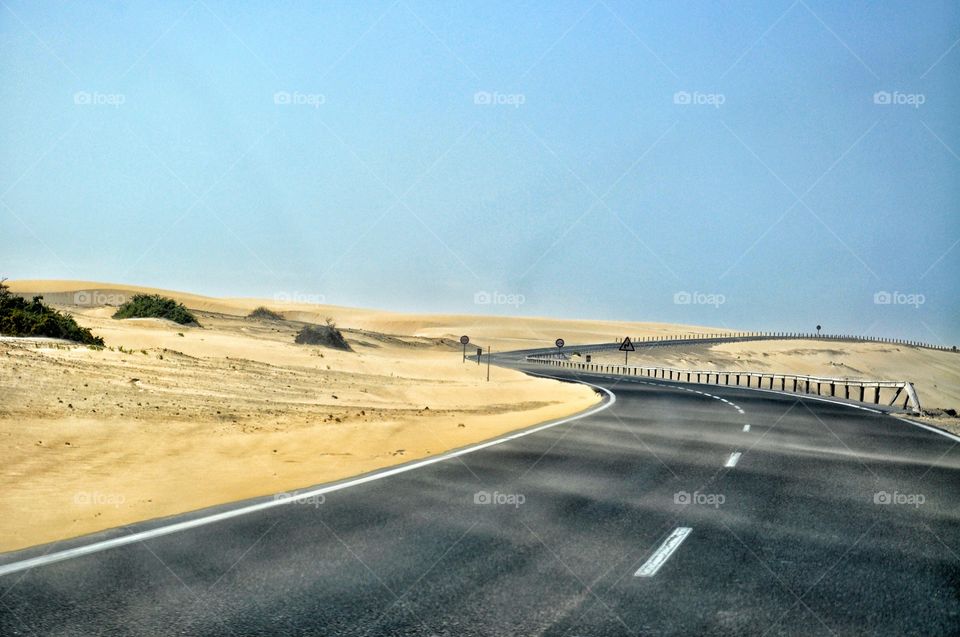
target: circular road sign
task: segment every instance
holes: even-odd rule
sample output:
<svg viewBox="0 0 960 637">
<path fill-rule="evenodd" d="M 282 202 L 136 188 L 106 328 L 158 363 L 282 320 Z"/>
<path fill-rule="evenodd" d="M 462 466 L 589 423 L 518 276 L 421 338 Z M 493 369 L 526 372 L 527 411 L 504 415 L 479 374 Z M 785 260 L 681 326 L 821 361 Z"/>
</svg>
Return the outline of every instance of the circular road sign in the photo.
<svg viewBox="0 0 960 637">
<path fill-rule="evenodd" d="M 555 342 L 555 345 L 559 348 L 560 348 L 564 347 L 565 343 L 565 342 L 562 338 L 558 338 Z"/>
<path fill-rule="evenodd" d="M 461 344 L 465 345 L 469 343 L 469 337 L 465 335 L 462 335 L 459 340 Z"/>
</svg>

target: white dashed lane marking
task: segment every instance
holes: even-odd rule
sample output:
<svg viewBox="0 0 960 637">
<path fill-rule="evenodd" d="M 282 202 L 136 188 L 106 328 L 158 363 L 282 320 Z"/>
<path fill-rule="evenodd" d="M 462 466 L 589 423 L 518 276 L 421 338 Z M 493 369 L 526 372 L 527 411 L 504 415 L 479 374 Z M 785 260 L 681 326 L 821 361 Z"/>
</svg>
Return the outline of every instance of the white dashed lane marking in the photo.
<svg viewBox="0 0 960 637">
<path fill-rule="evenodd" d="M 635 573 L 635 577 L 653 577 L 663 565 L 678 548 L 686 538 L 693 530 L 689 527 L 677 527 L 639 569 Z"/>
<path fill-rule="evenodd" d="M 744 415 L 745 413 L 743 409 L 738 405 L 727 399 L 703 391 L 681 386 L 664 384 L 659 386 L 661 386 L 693 393 L 718 400 L 736 409 L 739 414 Z M 651 386 L 657 386 L 657 384 L 642 380 L 629 378 L 625 381 Z"/>
</svg>

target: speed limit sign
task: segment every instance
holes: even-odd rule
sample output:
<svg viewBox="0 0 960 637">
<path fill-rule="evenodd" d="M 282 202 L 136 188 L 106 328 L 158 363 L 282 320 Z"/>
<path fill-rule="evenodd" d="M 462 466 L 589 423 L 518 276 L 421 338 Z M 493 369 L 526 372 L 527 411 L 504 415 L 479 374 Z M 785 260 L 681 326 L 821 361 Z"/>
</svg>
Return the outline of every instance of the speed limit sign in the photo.
<svg viewBox="0 0 960 637">
<path fill-rule="evenodd" d="M 564 339 L 560 338 L 559 338 L 555 341 L 555 345 L 559 348 L 563 348 L 565 344 L 565 343 Z"/>
</svg>

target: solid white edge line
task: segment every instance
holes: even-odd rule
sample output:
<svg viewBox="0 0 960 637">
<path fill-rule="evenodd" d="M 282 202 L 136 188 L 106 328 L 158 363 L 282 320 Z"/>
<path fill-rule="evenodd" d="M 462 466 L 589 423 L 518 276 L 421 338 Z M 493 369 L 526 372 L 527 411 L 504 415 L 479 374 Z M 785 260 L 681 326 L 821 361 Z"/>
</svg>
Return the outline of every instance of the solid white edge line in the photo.
<svg viewBox="0 0 960 637">
<path fill-rule="evenodd" d="M 898 416 L 892 416 L 896 419 L 938 434 L 946 437 L 956 442 L 960 442 L 960 437 L 950 432 L 922 423 L 906 418 Z"/>
<path fill-rule="evenodd" d="M 879 414 L 890 415 L 895 418 L 903 420 L 903 418 L 882 410 L 847 402 L 831 399 L 827 397 L 783 391 L 734 385 L 723 385 L 719 388 L 737 389 L 747 391 L 769 393 L 801 399 L 812 400 L 834 404 Z M 710 397 L 714 395 L 697 390 L 692 390 L 696 393 Z M 653 386 L 670 386 L 663 383 L 644 383 Z M 693 383 L 691 380 L 691 384 L 698 385 L 708 385 L 705 383 Z M 595 375 L 604 375 L 599 373 L 592 373 Z M 920 424 L 912 422 L 911 424 Z M 947 433 L 941 431 L 938 433 Z M 946 434 L 952 437 L 952 434 Z M 716 385 L 709 385 L 712 387 Z"/>
<path fill-rule="evenodd" d="M 693 530 L 689 527 L 677 527 L 661 544 L 657 549 L 634 574 L 635 577 L 653 577 Z"/>
<path fill-rule="evenodd" d="M 0 577 L 17 572 L 122 546 L 190 529 L 303 500 L 396 475 L 448 460 L 593 415 L 611 407 L 616 401 L 616 395 L 606 388 L 583 381 L 538 374 L 531 375 L 580 383 L 607 394 L 608 400 L 583 412 L 468 447 L 405 465 L 387 469 L 358 478 L 242 507 L 124 536 L 47 554 L 42 556 L 0 565 Z"/>
<path fill-rule="evenodd" d="M 741 456 L 741 452 L 732 452 L 729 457 L 725 464 L 725 467 L 731 468 L 736 466 Z"/>
</svg>

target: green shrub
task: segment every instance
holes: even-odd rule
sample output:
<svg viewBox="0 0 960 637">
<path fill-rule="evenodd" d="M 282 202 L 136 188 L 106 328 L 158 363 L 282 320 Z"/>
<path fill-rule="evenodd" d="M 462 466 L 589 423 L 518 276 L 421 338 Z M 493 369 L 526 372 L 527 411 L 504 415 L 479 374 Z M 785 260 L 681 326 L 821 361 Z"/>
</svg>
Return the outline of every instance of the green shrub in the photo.
<svg viewBox="0 0 960 637">
<path fill-rule="evenodd" d="M 132 299 L 121 305 L 113 315 L 114 319 L 139 318 L 160 318 L 170 320 L 183 325 L 199 325 L 198 321 L 186 307 L 172 299 L 156 295 L 137 294 Z"/>
<path fill-rule="evenodd" d="M 248 316 L 248 318 L 255 319 L 277 321 L 281 321 L 285 318 L 280 314 L 264 306 L 259 306 L 252 311 Z"/>
<path fill-rule="evenodd" d="M 295 338 L 295 343 L 300 344 L 317 345 L 321 345 L 347 351 L 353 351 L 340 332 L 331 318 L 327 318 L 325 325 L 306 325 L 299 331 Z"/>
<path fill-rule="evenodd" d="M 104 346 L 103 338 L 93 335 L 89 329 L 79 326 L 73 318 L 43 304 L 41 296 L 34 296 L 32 302 L 10 293 L 9 287 L 4 284 L 4 280 L 0 280 L 0 334 L 12 336 L 29 336 L 58 338 L 96 346 Z"/>
</svg>

